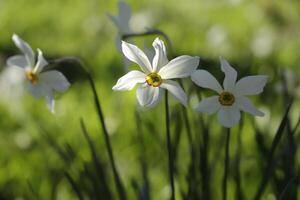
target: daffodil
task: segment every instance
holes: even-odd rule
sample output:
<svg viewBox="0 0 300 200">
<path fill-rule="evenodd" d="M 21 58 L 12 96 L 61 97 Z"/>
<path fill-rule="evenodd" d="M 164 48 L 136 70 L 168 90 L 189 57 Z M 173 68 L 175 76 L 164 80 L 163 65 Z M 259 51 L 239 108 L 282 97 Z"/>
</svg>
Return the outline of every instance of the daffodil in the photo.
<svg viewBox="0 0 300 200">
<path fill-rule="evenodd" d="M 155 50 L 155 55 L 151 63 L 145 53 L 136 46 L 123 41 L 122 42 L 122 51 L 127 58 L 139 65 L 142 71 L 132 70 L 118 80 L 115 86 L 113 86 L 113 90 L 132 90 L 136 84 L 141 83 L 140 87 L 136 90 L 136 96 L 138 101 L 141 106 L 152 107 L 158 103 L 165 88 L 177 99 L 184 105 L 187 106 L 187 97 L 184 91 L 176 81 L 170 80 L 171 79 L 189 77 L 196 69 L 199 62 L 199 57 L 194 57 L 186 55 L 180 56 L 170 61 L 168 61 L 165 45 L 163 41 L 158 38 L 153 41 L 153 46 Z"/>
<path fill-rule="evenodd" d="M 28 84 L 29 90 L 33 96 L 37 97 L 44 96 L 46 99 L 47 105 L 50 111 L 54 113 L 54 106 L 55 104 L 53 91 L 64 92 L 69 88 L 70 84 L 63 74 L 56 70 L 43 71 L 44 67 L 49 64 L 45 59 L 41 50 L 37 49 L 38 54 L 36 59 L 35 54 L 29 44 L 24 41 L 19 37 L 15 33 L 12 38 L 12 39 L 16 46 L 22 51 L 23 55 L 18 55 L 8 58 L 7 63 L 8 66 L 13 66 L 22 68 L 24 70 L 26 79 L 28 80 Z"/>
<path fill-rule="evenodd" d="M 191 77 L 193 82 L 197 84 L 198 86 L 211 89 L 217 92 L 218 95 L 207 98 L 200 102 L 195 108 L 196 111 L 205 113 L 209 115 L 218 112 L 218 121 L 224 126 L 228 128 L 232 127 L 238 123 L 240 119 L 240 110 L 251 114 L 255 116 L 264 116 L 264 113 L 256 109 L 251 102 L 247 96 L 256 95 L 262 92 L 265 85 L 267 81 L 267 76 L 263 75 L 249 76 L 243 78 L 237 81 L 237 73 L 235 69 L 224 59 L 220 57 L 221 66 L 221 70 L 225 73 L 225 78 L 223 82 L 223 87 L 219 84 L 215 77 L 212 76 L 208 71 L 204 70 L 198 70 L 193 73 Z"/>
<path fill-rule="evenodd" d="M 112 14 L 107 14 L 108 16 L 118 29 L 118 34 L 116 38 L 116 45 L 119 51 L 121 52 L 122 48 L 121 47 L 122 35 L 131 33 L 131 29 L 129 25 L 129 22 L 131 18 L 131 9 L 127 3 L 123 1 L 119 1 L 118 4 L 119 9 L 118 11 L 118 15 L 116 16 L 110 15 Z"/>
</svg>

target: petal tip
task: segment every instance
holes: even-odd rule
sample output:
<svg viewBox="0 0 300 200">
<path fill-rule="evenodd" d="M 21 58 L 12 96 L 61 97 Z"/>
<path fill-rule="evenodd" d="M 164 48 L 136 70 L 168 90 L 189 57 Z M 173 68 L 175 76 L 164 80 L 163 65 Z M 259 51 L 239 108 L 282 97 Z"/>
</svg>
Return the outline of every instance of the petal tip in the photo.
<svg viewBox="0 0 300 200">
<path fill-rule="evenodd" d="M 112 90 L 117 91 L 119 90 L 119 86 L 120 85 L 116 84 L 112 87 Z"/>
<path fill-rule="evenodd" d="M 123 52 L 125 51 L 123 50 L 127 47 L 128 43 L 123 40 L 121 40 L 121 47 Z"/>
<path fill-rule="evenodd" d="M 13 33 L 12 38 L 12 40 L 16 40 L 20 38 L 16 33 Z"/>
<path fill-rule="evenodd" d="M 157 37 L 153 40 L 156 41 L 161 41 L 159 37 Z"/>
</svg>

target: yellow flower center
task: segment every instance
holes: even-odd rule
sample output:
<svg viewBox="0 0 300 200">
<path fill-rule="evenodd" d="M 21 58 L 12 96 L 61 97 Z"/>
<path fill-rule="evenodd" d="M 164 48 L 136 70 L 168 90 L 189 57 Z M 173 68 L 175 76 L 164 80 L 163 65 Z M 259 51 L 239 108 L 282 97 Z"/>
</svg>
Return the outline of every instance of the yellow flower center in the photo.
<svg viewBox="0 0 300 200">
<path fill-rule="evenodd" d="M 33 85 L 37 84 L 38 80 L 38 78 L 37 74 L 36 74 L 31 70 L 26 70 L 25 75 L 26 73 L 26 77 Z"/>
<path fill-rule="evenodd" d="M 235 103 L 235 98 L 233 94 L 229 92 L 224 91 L 224 92 L 221 93 L 219 97 L 219 101 L 221 105 L 225 106 L 229 106 L 233 105 L 234 101 Z"/>
<path fill-rule="evenodd" d="M 151 73 L 146 76 L 146 81 L 149 86 L 158 87 L 162 84 L 162 80 L 161 76 L 157 73 Z"/>
</svg>

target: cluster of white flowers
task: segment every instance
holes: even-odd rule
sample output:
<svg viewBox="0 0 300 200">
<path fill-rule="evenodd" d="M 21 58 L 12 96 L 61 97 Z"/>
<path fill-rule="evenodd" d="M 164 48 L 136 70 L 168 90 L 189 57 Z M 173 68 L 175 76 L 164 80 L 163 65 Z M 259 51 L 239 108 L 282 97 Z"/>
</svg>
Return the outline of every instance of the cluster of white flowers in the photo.
<svg viewBox="0 0 300 200">
<path fill-rule="evenodd" d="M 154 107 L 160 100 L 165 88 L 186 107 L 188 104 L 188 99 L 186 94 L 177 82 L 169 79 L 183 78 L 191 76 L 192 81 L 199 86 L 204 88 L 208 88 L 216 91 L 218 95 L 206 99 L 200 102 L 195 108 L 196 111 L 205 113 L 209 115 L 218 112 L 218 121 L 224 126 L 229 128 L 237 124 L 240 119 L 240 110 L 247 112 L 255 116 L 264 116 L 264 114 L 253 106 L 247 96 L 261 93 L 267 81 L 267 76 L 260 75 L 256 76 L 248 76 L 237 81 L 237 71 L 224 59 L 220 57 L 221 66 L 221 70 L 225 73 L 225 77 L 222 88 L 216 79 L 208 72 L 204 70 L 196 70 L 199 63 L 199 57 L 195 57 L 184 55 L 169 61 L 167 57 L 166 48 L 163 41 L 158 38 L 154 39 L 153 46 L 156 54 L 152 60 L 152 65 L 146 54 L 136 46 L 121 40 L 122 35 L 130 33 L 129 21 L 131 17 L 131 8 L 123 1 L 119 1 L 119 14 L 115 16 L 109 14 L 110 18 L 116 26 L 118 30 L 117 43 L 118 49 L 122 51 L 125 57 L 131 61 L 137 63 L 143 72 L 134 70 L 127 73 L 119 79 L 113 89 L 122 91 L 127 90 L 132 90 L 138 82 L 142 85 L 136 90 L 136 96 L 138 101 L 141 106 L 150 107 Z"/>
<path fill-rule="evenodd" d="M 130 33 L 129 22 L 131 15 L 130 7 L 122 1 L 119 5 L 119 16 L 109 16 L 118 28 L 119 32 L 117 39 L 117 43 L 121 43 L 121 50 L 126 58 L 140 66 L 141 71 L 133 70 L 121 77 L 113 87 L 113 90 L 117 90 L 121 91 L 128 90 L 132 90 L 138 83 L 141 84 L 135 93 L 138 101 L 141 106 L 150 107 L 154 107 L 160 100 L 165 89 L 169 91 L 173 96 L 185 106 L 188 107 L 188 98 L 180 85 L 174 79 L 190 77 L 194 83 L 203 88 L 208 88 L 215 91 L 219 94 L 203 100 L 195 107 L 196 111 L 208 114 L 218 113 L 218 119 L 221 124 L 226 127 L 231 127 L 238 123 L 240 119 L 240 111 L 244 111 L 256 116 L 263 116 L 264 114 L 253 106 L 247 96 L 261 93 L 267 81 L 267 76 L 248 76 L 237 81 L 237 72 L 227 61 L 221 58 L 221 70 L 225 73 L 225 78 L 223 84 L 223 88 L 213 76 L 208 71 L 202 70 L 197 70 L 200 59 L 196 56 L 183 55 L 169 61 L 167 57 L 166 48 L 163 41 L 156 37 L 152 45 L 155 51 L 155 54 L 151 62 L 145 53 L 136 46 L 121 40 L 121 35 Z M 25 75 L 28 81 L 28 87 L 33 96 L 37 97 L 44 96 L 51 112 L 54 112 L 54 91 L 63 92 L 69 88 L 70 84 L 64 75 L 60 72 L 56 70 L 47 70 L 44 68 L 48 63 L 43 56 L 42 51 L 37 49 L 38 55 L 36 56 L 31 47 L 23 40 L 14 34 L 12 38 L 13 41 L 23 54 L 10 57 L 7 61 L 7 66 L 15 66 L 24 69 Z"/>
<path fill-rule="evenodd" d="M 136 91 L 137 100 L 141 106 L 152 107 L 156 105 L 160 99 L 164 89 L 167 90 L 186 107 L 188 103 L 187 96 L 183 90 L 177 82 L 169 79 L 183 78 L 191 76 L 192 81 L 199 86 L 204 88 L 208 88 L 216 91 L 218 95 L 206 99 L 200 102 L 195 110 L 203 113 L 212 114 L 218 111 L 218 121 L 224 126 L 229 128 L 237 124 L 240 119 L 240 110 L 247 112 L 255 116 L 264 116 L 262 112 L 257 110 L 246 96 L 258 94 L 262 92 L 267 80 L 267 76 L 260 75 L 256 76 L 248 76 L 237 81 L 237 73 L 235 69 L 231 67 L 227 61 L 222 58 L 220 59 L 221 65 L 221 70 L 225 73 L 225 77 L 222 88 L 218 82 L 208 71 L 202 70 L 196 70 L 199 64 L 199 57 L 194 57 L 186 55 L 180 56 L 168 62 L 165 44 L 160 38 L 156 38 L 153 43 L 155 51 L 155 55 L 151 63 L 143 51 L 136 46 L 132 44 L 122 41 L 122 50 L 124 55 L 130 60 L 138 64 L 143 72 L 134 70 L 129 72 L 118 80 L 115 86 L 113 86 L 113 90 L 132 90 L 138 82 L 142 85 Z"/>
</svg>

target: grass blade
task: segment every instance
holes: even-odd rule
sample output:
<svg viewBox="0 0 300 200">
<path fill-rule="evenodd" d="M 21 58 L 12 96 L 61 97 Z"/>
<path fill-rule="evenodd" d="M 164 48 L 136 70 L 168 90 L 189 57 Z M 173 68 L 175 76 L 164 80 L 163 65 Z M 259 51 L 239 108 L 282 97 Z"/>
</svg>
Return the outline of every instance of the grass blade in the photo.
<svg viewBox="0 0 300 200">
<path fill-rule="evenodd" d="M 267 185 L 269 179 L 273 172 L 274 166 L 274 155 L 276 148 L 277 147 L 284 132 L 284 128 L 285 128 L 288 121 L 288 115 L 293 102 L 292 100 L 291 102 L 287 108 L 283 118 L 278 129 L 277 130 L 275 137 L 273 140 L 271 148 L 269 152 L 268 160 L 267 161 L 267 167 L 266 165 L 265 171 L 261 180 L 255 196 L 254 198 L 255 200 L 259 200 L 265 189 Z"/>
</svg>

